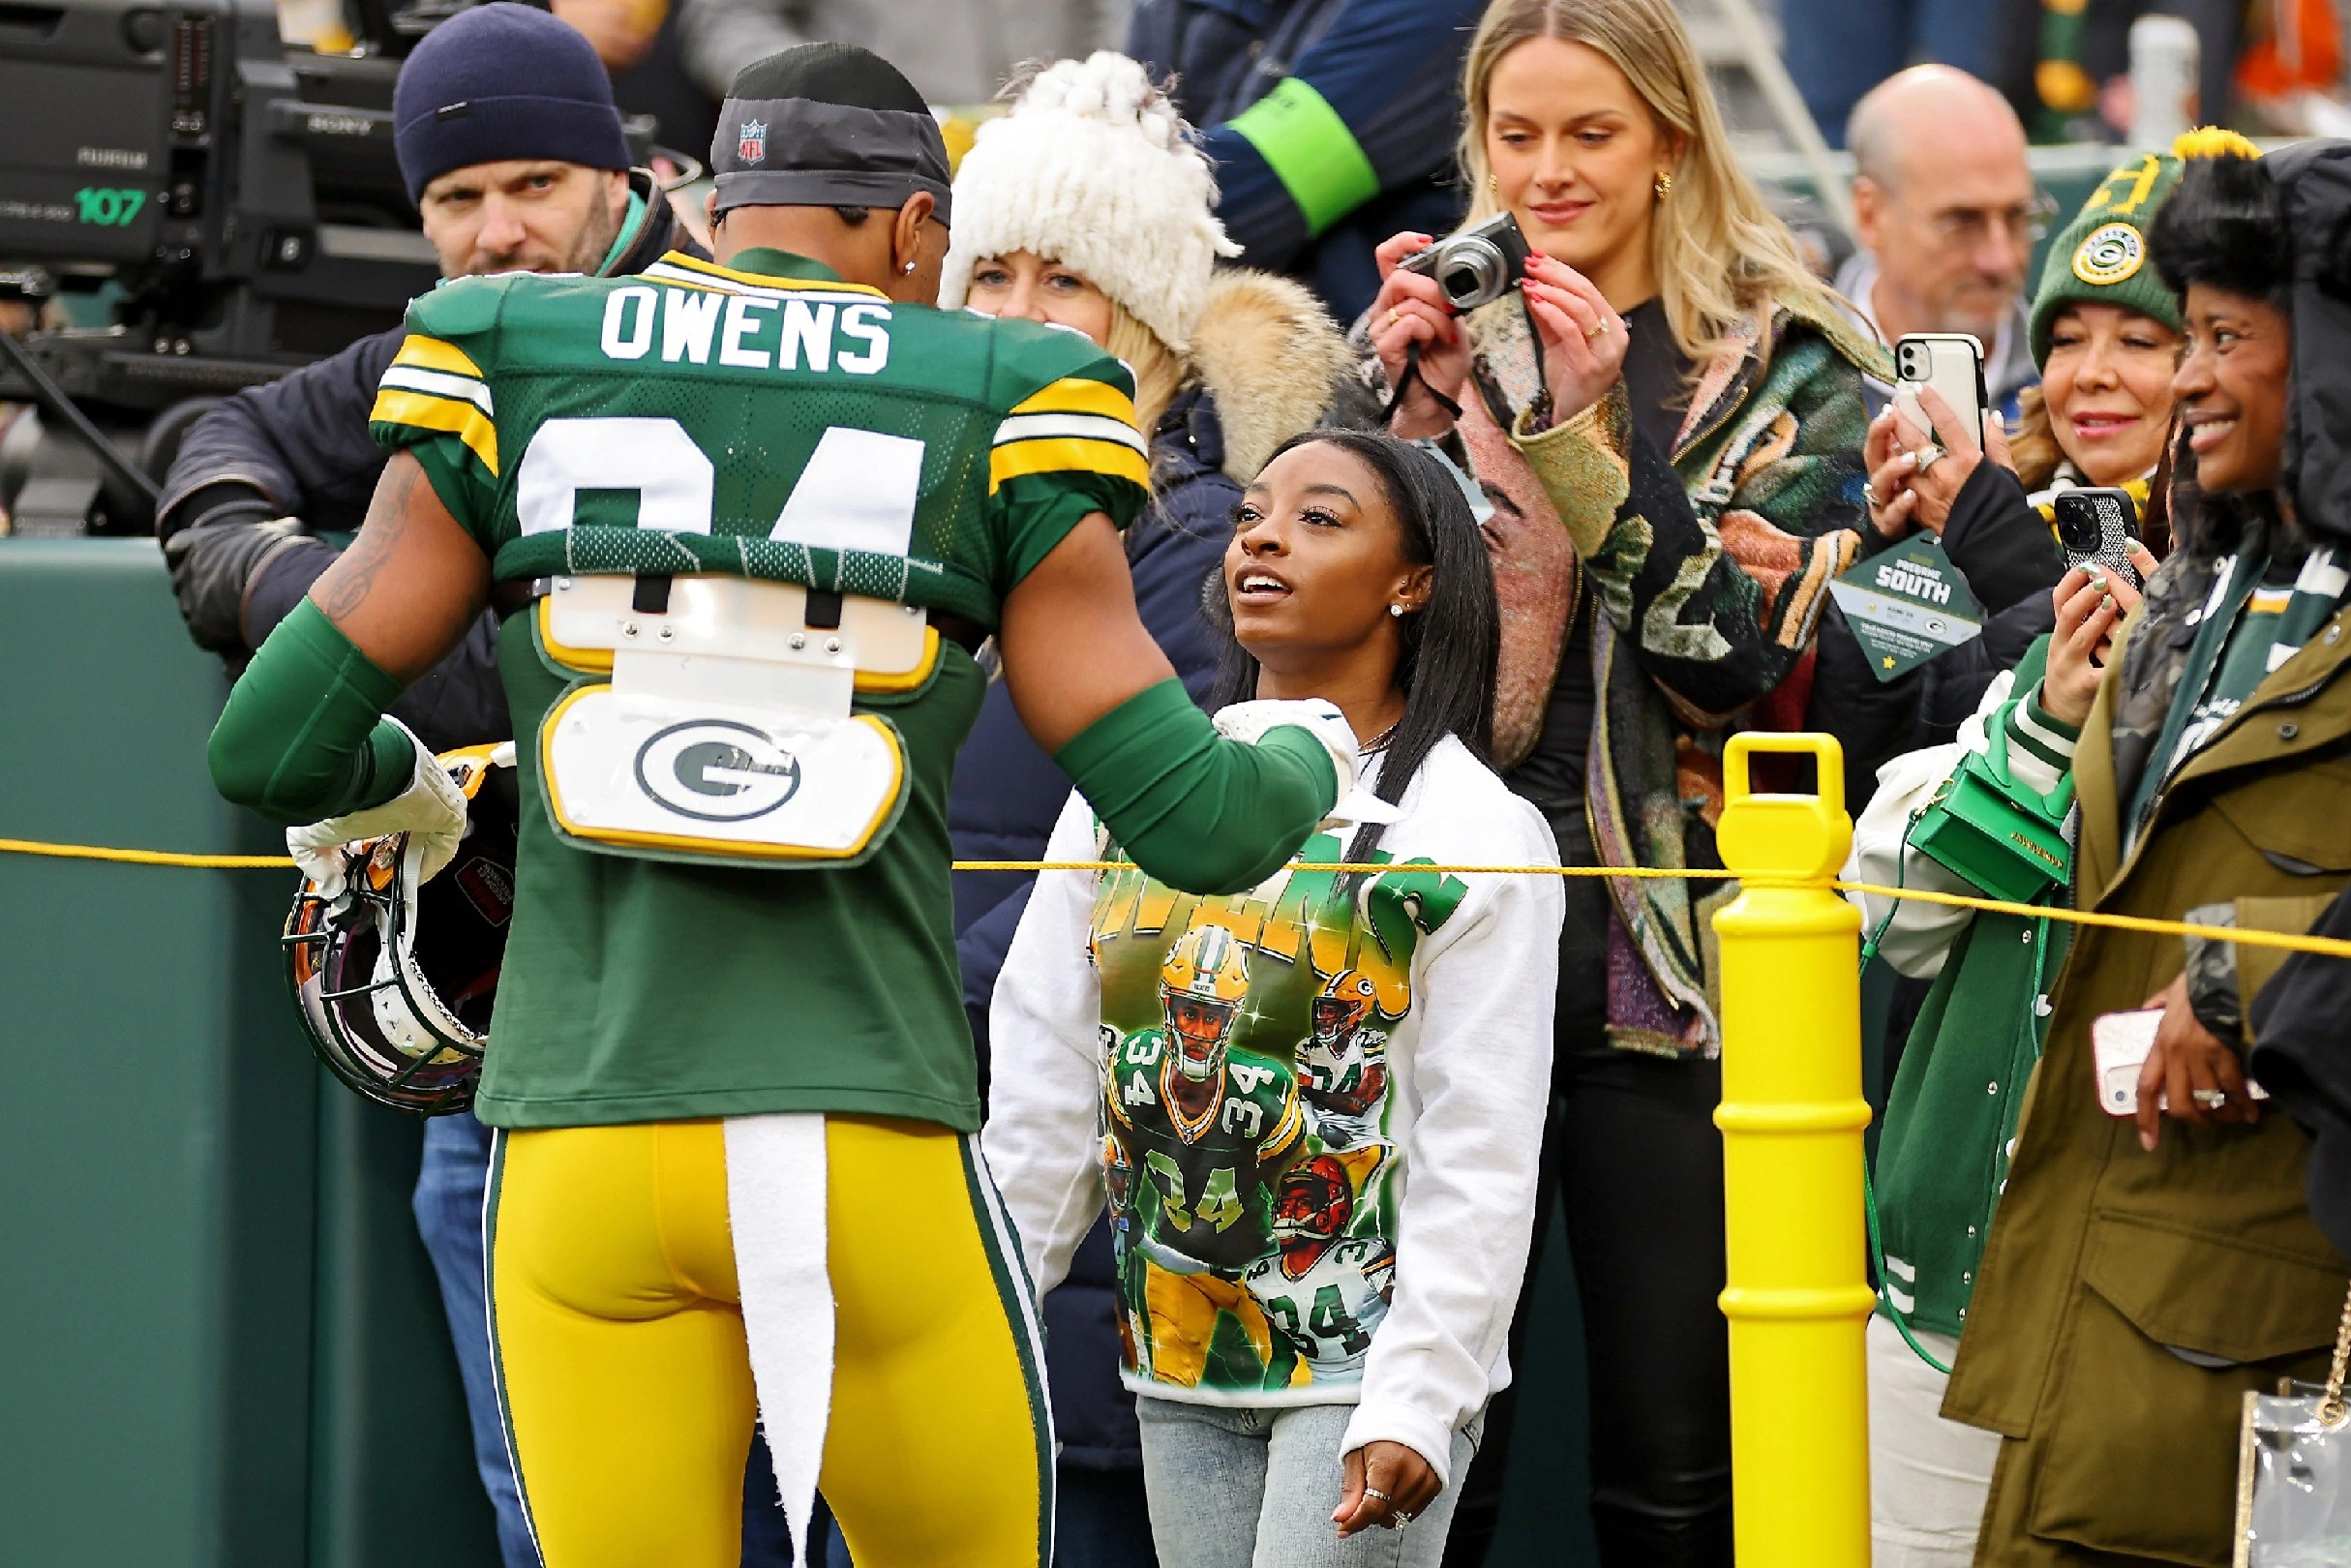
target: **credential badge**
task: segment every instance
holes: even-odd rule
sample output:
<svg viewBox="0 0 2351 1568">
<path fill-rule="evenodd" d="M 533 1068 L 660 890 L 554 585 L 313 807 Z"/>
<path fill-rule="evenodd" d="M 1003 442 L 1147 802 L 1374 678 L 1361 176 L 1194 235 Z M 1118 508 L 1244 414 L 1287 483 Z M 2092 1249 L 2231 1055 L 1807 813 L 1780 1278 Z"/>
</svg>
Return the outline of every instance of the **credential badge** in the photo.
<svg viewBox="0 0 2351 1568">
<path fill-rule="evenodd" d="M 758 120 L 747 120 L 741 123 L 738 133 L 738 156 L 744 163 L 757 164 L 764 162 L 768 124 Z"/>
<path fill-rule="evenodd" d="M 2127 280 L 2141 268 L 2145 259 L 2145 245 L 2139 230 L 2129 223 L 2116 222 L 2099 226 L 2083 240 L 2072 256 L 2071 269 L 2080 281 L 2094 286 L 2108 286 Z"/>
</svg>

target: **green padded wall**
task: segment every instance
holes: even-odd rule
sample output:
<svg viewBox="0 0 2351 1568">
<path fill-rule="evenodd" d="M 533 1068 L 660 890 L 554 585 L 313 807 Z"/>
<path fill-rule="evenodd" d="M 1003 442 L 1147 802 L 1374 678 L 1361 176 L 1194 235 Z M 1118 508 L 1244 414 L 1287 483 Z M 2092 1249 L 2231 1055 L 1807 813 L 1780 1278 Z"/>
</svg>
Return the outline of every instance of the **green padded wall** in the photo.
<svg viewBox="0 0 2351 1568">
<path fill-rule="evenodd" d="M 335 1088 L 305 1051 L 278 971 L 276 946 L 291 871 L 208 872 L 0 856 L 0 1073 L 14 1090 L 0 1101 L 0 1563 L 39 1568 L 352 1568 L 496 1564 L 489 1511 L 473 1477 L 459 1388 L 434 1282 L 406 1206 L 417 1161 L 417 1127 Z M 205 774 L 202 747 L 226 690 L 219 662 L 187 642 L 153 541 L 0 541 L 0 837 L 196 851 L 268 852 L 277 835 L 218 800 Z"/>
</svg>

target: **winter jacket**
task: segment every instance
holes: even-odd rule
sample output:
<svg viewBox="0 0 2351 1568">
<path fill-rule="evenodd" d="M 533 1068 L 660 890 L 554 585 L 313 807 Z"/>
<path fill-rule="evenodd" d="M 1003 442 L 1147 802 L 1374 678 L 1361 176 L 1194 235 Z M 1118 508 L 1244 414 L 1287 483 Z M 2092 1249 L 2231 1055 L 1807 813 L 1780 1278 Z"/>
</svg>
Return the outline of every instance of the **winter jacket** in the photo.
<svg viewBox="0 0 2351 1568">
<path fill-rule="evenodd" d="M 1975 1271 L 2007 1173 L 2009 1150 L 2039 1051 L 2047 986 L 2063 962 L 2071 927 L 2060 923 L 1915 900 L 1895 901 L 1854 894 L 1881 952 L 1905 978 L 1933 980 L 1891 1086 L 1874 1174 L 1885 1263 L 1882 1309 L 1899 1312 L 1912 1328 L 1956 1338 L 1964 1327 Z M 1969 756 L 1983 758 L 1975 776 L 2037 812 L 2062 786 L 2079 733 L 2044 712 L 2036 702 L 2047 650 L 2045 639 L 2012 671 L 1999 674 L 1956 742 L 1910 752 L 1885 767 L 1875 799 L 1856 821 L 1849 880 L 1977 896 L 1995 896 L 1912 846 L 1910 829 Z M 2047 896 L 2062 904 L 2067 890 L 2061 881 Z"/>
<path fill-rule="evenodd" d="M 1218 168 L 1220 216 L 1247 265 L 1283 272 L 1311 284 L 1343 322 L 1368 308 L 1379 286 L 1371 250 L 1399 230 L 1448 233 L 1461 216 L 1462 200 L 1451 185 L 1464 51 L 1484 6 L 1481 0 L 1138 0 L 1127 48 L 1158 81 L 1173 77 L 1173 93 Z"/>
<path fill-rule="evenodd" d="M 2050 592 L 2064 572 L 2049 519 L 2033 506 L 2013 471 L 1981 460 L 1957 493 L 1937 544 L 1987 613 L 1982 635 L 1887 681 L 1879 680 L 1841 610 L 1832 606 L 1823 623 L 1810 702 L 1812 726 L 1837 736 L 1845 755 L 1849 801 L 1856 813 L 1868 805 L 1880 770 L 1894 758 L 1923 746 L 1948 743 L 1997 676 L 2016 664 L 2032 642 L 2055 625 Z M 1862 531 L 1865 556 L 1895 544 L 1872 528 Z"/>
<path fill-rule="evenodd" d="M 2351 959 L 2299 952 L 2288 957 L 2247 1011 L 2247 1026 L 2254 1042 L 2247 1059 L 2248 1071 L 2312 1137 L 2306 1192 L 2314 1221 L 2338 1251 L 2351 1257 L 2351 1039 L 2343 1024 L 2351 1014 Z M 2351 893 L 2338 894 L 2310 933 L 2339 941 L 2351 939 Z"/>
<path fill-rule="evenodd" d="M 1128 550 L 1140 616 L 1196 702 L 1206 700 L 1222 642 L 1202 613 L 1203 594 L 1221 591 L 1220 574 L 1239 493 L 1281 441 L 1316 423 L 1346 356 L 1343 341 L 1319 306 L 1298 284 L 1236 268 L 1217 275 L 1189 360 L 1197 378 L 1160 418 L 1153 438 L 1154 507 L 1129 530 Z M 1099 1229 L 1076 1250 L 1066 1282 L 1044 1300 L 1048 1372 L 1064 1461 L 1091 1468 L 1130 1468 L 1141 1462 L 1132 1399 L 1120 1385 L 1113 1306 L 1115 1280 L 1107 1232 Z M 959 759 L 948 804 L 950 837 L 957 859 L 1040 859 L 1071 783 L 1022 728 L 1003 681 L 994 680 Z M 1035 879 L 1032 873 L 964 872 L 953 878 L 964 997 L 987 1082 L 989 1002 Z"/>
<path fill-rule="evenodd" d="M 1978 1561 L 2028 1564 L 2086 1561 L 2084 1551 L 2180 1563 L 2224 1564 L 2231 1559 L 2241 1396 L 2274 1389 L 2279 1376 L 2323 1377 L 2344 1302 L 2345 1262 L 2313 1222 L 2303 1194 L 2308 1136 L 2287 1116 L 2201 1128 L 2167 1120 L 2155 1152 L 2142 1151 L 2132 1122 L 2106 1116 L 2095 1098 L 2090 1025 L 2100 1014 L 2137 1009 L 2183 972 L 2184 947 L 2170 938 L 2089 925 L 2079 929 L 2053 996 L 2045 1050 L 2027 1104 L 1997 1221 L 1984 1253 L 1943 1414 L 2008 1436 L 1987 1509 Z M 2079 909 L 2176 920 L 2219 900 L 2242 926 L 2306 930 L 2351 875 L 2341 806 L 2351 786 L 2350 618 L 2340 609 L 2259 683 L 2230 717 L 2164 774 L 2135 835 L 2126 820 L 2152 769 L 2172 703 L 2198 700 L 2182 682 L 2228 560 L 2205 547 L 2178 551 L 2156 574 L 2107 672 L 2074 757 L 2078 818 L 2074 900 Z M 2232 963 L 2238 993 L 2253 1005 L 2282 954 L 2238 946 Z"/>
<path fill-rule="evenodd" d="M 346 537 L 359 528 L 387 458 L 367 430 L 378 384 L 405 338 L 405 328 L 395 327 L 271 382 L 236 394 L 192 425 L 165 480 L 158 526 L 184 618 L 196 644 L 224 655 L 235 672 L 332 562 L 342 546 L 319 535 Z M 486 611 L 454 650 L 409 688 L 389 709 L 436 751 L 507 739 L 511 728 L 496 659 L 497 618 Z M 642 203 L 638 231 L 610 271 L 633 275 L 673 248 L 702 256 L 648 171 L 631 174 L 632 191 Z"/>
<path fill-rule="evenodd" d="M 1494 725 L 1497 763 L 1508 768 L 1534 746 L 1578 604 L 1596 606 L 1589 642 L 1599 708 L 1586 781 L 1588 816 L 1601 863 L 1651 867 L 1720 866 L 1712 838 L 1722 805 L 1720 748 L 1738 729 L 1800 727 L 1811 647 L 1829 581 L 1860 553 L 1864 374 L 1884 374 L 1883 355 L 1834 310 L 1782 306 L 1743 324 L 1731 348 L 1700 370 L 1671 455 L 1635 432 L 1622 381 L 1589 409 L 1547 431 L 1530 428 L 1529 408 L 1540 384 L 1527 319 L 1516 293 L 1465 317 L 1475 350 L 1457 433 L 1472 472 L 1495 509 L 1486 524 L 1504 620 Z M 1732 883 L 1613 882 L 1608 1036 L 1616 1046 L 1665 1055 L 1720 1053 L 1711 913 L 1735 894 Z M 1389 391 L 1360 321 L 1353 342 L 1364 352 L 1348 418 L 1370 422 Z"/>
</svg>

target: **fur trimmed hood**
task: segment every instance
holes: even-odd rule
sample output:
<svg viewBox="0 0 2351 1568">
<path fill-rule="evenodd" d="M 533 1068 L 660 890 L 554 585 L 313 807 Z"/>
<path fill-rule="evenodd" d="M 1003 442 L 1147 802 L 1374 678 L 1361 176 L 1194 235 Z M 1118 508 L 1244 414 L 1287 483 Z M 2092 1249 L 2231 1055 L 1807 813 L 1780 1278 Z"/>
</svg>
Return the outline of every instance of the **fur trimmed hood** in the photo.
<svg viewBox="0 0 2351 1568">
<path fill-rule="evenodd" d="M 1251 483 L 1280 443 L 1320 422 L 1331 402 L 1337 380 L 1350 366 L 1350 354 L 1341 331 L 1311 291 L 1291 280 L 1252 269 L 1225 268 L 1214 274 L 1187 358 L 1192 376 L 1214 398 L 1224 439 L 1223 472 L 1240 485 Z"/>
</svg>

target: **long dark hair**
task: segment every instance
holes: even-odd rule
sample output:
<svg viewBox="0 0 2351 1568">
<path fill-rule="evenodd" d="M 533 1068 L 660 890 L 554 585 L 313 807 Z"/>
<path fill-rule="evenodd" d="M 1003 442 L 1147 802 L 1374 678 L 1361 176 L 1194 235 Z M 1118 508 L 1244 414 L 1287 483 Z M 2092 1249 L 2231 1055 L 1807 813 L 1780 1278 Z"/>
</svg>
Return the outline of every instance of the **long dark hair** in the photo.
<svg viewBox="0 0 2351 1568">
<path fill-rule="evenodd" d="M 1444 463 L 1427 451 L 1385 434 L 1323 428 L 1295 435 L 1276 449 L 1273 458 L 1313 441 L 1330 444 L 1354 456 L 1372 470 L 1403 531 L 1406 557 L 1413 564 L 1432 566 L 1432 591 L 1423 608 L 1402 618 L 1401 649 L 1394 679 L 1405 696 L 1405 710 L 1387 742 L 1373 794 L 1395 804 L 1435 746 L 1449 734 L 1459 739 L 1482 763 L 1491 763 L 1493 701 L 1499 642 L 1498 602 L 1485 541 L 1459 482 Z M 1225 641 L 1210 706 L 1215 709 L 1255 698 L 1260 666 L 1233 636 L 1230 607 L 1220 574 L 1203 602 Z M 1363 861 L 1376 848 L 1383 828 L 1363 823 L 1347 848 L 1346 860 Z"/>
<path fill-rule="evenodd" d="M 2201 284 L 2286 310 L 2293 270 L 2293 242 L 2281 196 L 2265 163 L 2253 158 L 2222 156 L 2187 160 L 2179 185 L 2158 211 L 2148 234 L 2148 256 L 2165 284 L 2185 298 L 2190 285 Z M 2170 525 L 2176 545 L 2212 556 L 2236 549 L 2247 529 L 2271 520 L 2276 510 L 2270 497 L 2210 494 L 2201 487 L 2194 454 L 2176 431 L 2171 446 Z"/>
</svg>

